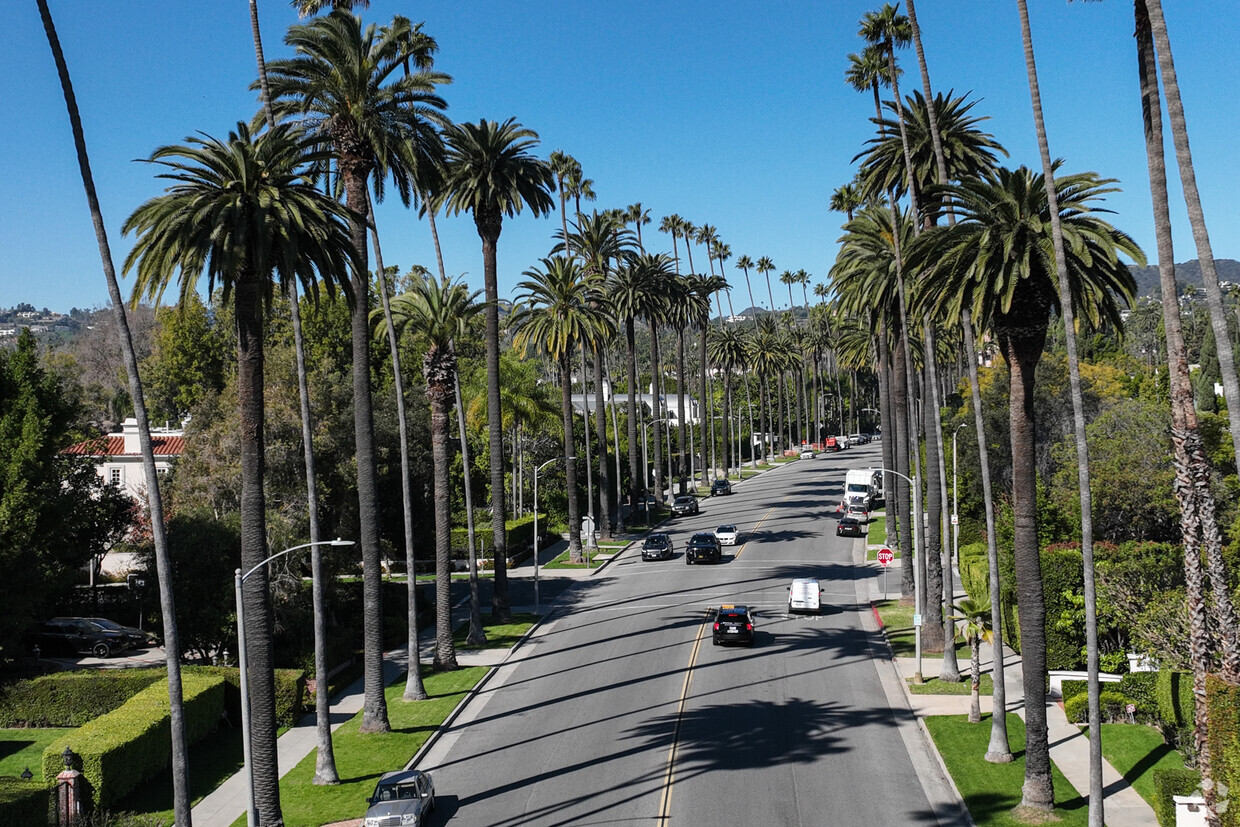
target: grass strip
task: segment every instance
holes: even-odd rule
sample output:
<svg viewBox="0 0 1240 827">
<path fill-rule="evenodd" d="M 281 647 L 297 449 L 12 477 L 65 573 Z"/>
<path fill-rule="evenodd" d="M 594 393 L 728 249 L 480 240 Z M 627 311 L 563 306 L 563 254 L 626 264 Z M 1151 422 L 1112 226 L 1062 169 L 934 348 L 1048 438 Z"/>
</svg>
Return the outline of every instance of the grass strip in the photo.
<svg viewBox="0 0 1240 827">
<path fill-rule="evenodd" d="M 29 768 L 37 774 L 41 766 L 43 750 L 51 743 L 72 730 L 72 728 L 13 728 L 0 730 L 0 776 L 19 777 L 24 769 Z"/>
<path fill-rule="evenodd" d="M 1153 727 L 1140 724 L 1101 724 L 1103 757 L 1123 776 L 1151 807 L 1155 806 L 1155 793 L 1153 781 L 1153 772 L 1158 769 L 1184 769 L 1184 757 L 1164 741 L 1162 735 Z"/>
<path fill-rule="evenodd" d="M 1012 810 L 1020 804 L 1025 770 L 1025 730 L 1023 721 L 1016 715 L 1009 713 L 1007 719 L 1009 743 L 1015 759 L 1008 764 L 993 764 L 985 761 L 984 756 L 988 748 L 991 725 L 989 714 L 983 715 L 981 723 L 969 724 L 966 716 L 930 716 L 923 720 L 977 827 L 1017 827 L 1035 822 L 1019 820 Z M 1057 819 L 1045 818 L 1038 823 L 1048 823 L 1052 821 L 1065 827 L 1085 826 L 1088 822 L 1088 803 L 1086 798 L 1079 795 L 1052 762 L 1053 782 L 1057 804 L 1053 814 Z"/>
<path fill-rule="evenodd" d="M 885 517 L 877 517 L 871 516 L 867 531 L 867 544 L 886 544 L 886 538 Z M 871 552 L 874 556 L 868 558 L 873 560 L 877 559 L 876 552 Z M 897 553 L 897 560 L 900 555 Z"/>
<path fill-rule="evenodd" d="M 487 643 L 483 646 L 472 646 L 465 643 L 469 627 L 468 622 L 461 624 L 454 632 L 454 645 L 459 650 L 472 650 L 509 648 L 513 646 L 528 632 L 539 616 L 531 613 L 515 613 L 509 623 L 496 622 L 490 614 L 483 614 L 482 618 L 484 631 L 487 637 Z"/>
<path fill-rule="evenodd" d="M 971 692 L 971 682 L 966 670 L 963 674 L 963 679 L 959 682 L 943 681 L 936 677 L 927 677 L 921 685 L 912 683 L 912 678 L 906 679 L 911 694 L 918 695 L 935 695 L 968 696 Z M 988 696 L 993 694 L 993 680 L 990 674 L 984 672 L 980 677 L 980 695 Z"/>
<path fill-rule="evenodd" d="M 894 657 L 914 657 L 916 653 L 912 606 L 900 606 L 897 600 L 877 601 L 875 605 L 882 620 L 887 638 L 892 648 Z M 958 640 L 956 644 L 957 661 L 966 669 L 970 655 L 968 644 Z M 923 659 L 942 659 L 942 652 L 928 652 L 923 649 L 922 655 Z"/>
<path fill-rule="evenodd" d="M 542 565 L 542 569 L 582 569 L 587 568 L 586 563 L 576 563 L 570 562 L 570 552 L 566 550 L 554 559 Z M 612 550 L 605 550 L 598 548 L 592 550 L 582 547 L 583 560 L 589 560 L 591 568 L 598 565 L 597 557 L 601 554 L 613 554 Z"/>
</svg>

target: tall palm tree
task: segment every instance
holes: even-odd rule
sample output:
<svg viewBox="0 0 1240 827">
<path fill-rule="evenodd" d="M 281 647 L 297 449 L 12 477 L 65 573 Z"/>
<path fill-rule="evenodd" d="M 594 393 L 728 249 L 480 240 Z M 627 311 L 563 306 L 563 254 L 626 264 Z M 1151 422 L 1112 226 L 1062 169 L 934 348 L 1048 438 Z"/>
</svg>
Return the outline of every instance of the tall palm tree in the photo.
<svg viewBox="0 0 1240 827">
<path fill-rule="evenodd" d="M 1049 206 L 1043 177 L 1023 167 L 1014 171 L 1004 169 L 947 188 L 944 205 L 959 217 L 957 226 L 927 230 L 919 256 L 926 270 L 924 291 L 935 298 L 932 309 L 954 322 L 965 307 L 979 324 L 993 328 L 1009 368 L 1015 565 L 1026 715 L 1026 768 L 1022 804 L 1037 809 L 1050 809 L 1054 803 L 1045 712 L 1045 611 L 1036 525 L 1036 474 L 1033 445 L 1035 424 L 1033 404 L 1034 372 L 1041 356 L 1052 312 L 1060 309 L 1060 294 L 1056 289 L 1054 244 L 1050 233 Z M 1096 326 L 1105 319 L 1119 327 L 1119 303 L 1130 303 L 1136 284 L 1118 254 L 1122 252 L 1141 264 L 1145 259 L 1134 241 L 1099 218 L 1093 206 L 1109 190 L 1109 182 L 1090 172 L 1056 178 L 1057 198 L 1070 284 L 1067 293 L 1083 324 Z"/>
<path fill-rule="evenodd" d="M 691 222 L 687 220 L 681 220 L 679 228 L 681 237 L 684 239 L 685 243 L 690 275 L 695 274 L 695 270 L 692 259 L 692 243 L 696 236 L 698 228 Z"/>
<path fill-rule="evenodd" d="M 397 17 L 390 26 L 362 28 L 361 20 L 344 10 L 289 29 L 284 40 L 296 56 L 267 64 L 271 98 L 276 115 L 303 119 L 324 144 L 331 145 L 349 209 L 355 266 L 351 276 L 353 298 L 351 329 L 359 533 L 363 565 L 365 701 L 361 732 L 390 731 L 384 689 L 382 654 L 382 605 L 377 478 L 369 356 L 369 292 L 367 234 L 370 220 L 368 184 L 373 171 L 378 179 L 404 176 L 404 139 L 424 129 L 427 121 L 437 122 L 446 103 L 434 93 L 436 86 L 449 80 L 446 75 L 425 71 L 401 75 L 413 53 L 409 20 Z"/>
<path fill-rule="evenodd" d="M 859 185 L 854 181 L 840 186 L 833 193 L 829 202 L 829 207 L 831 211 L 844 213 L 848 221 L 852 220 L 854 212 L 864 203 Z"/>
<path fill-rule="evenodd" d="M 504 216 L 515 216 L 526 205 L 536 217 L 548 213 L 553 205 L 550 193 L 555 178 L 547 164 L 530 153 L 537 143 L 537 134 L 509 119 L 502 123 L 484 120 L 477 123 L 454 124 L 445 130 L 446 157 L 444 206 L 449 214 L 471 211 L 482 244 L 486 305 L 487 410 L 490 427 L 490 449 L 494 579 L 492 614 L 495 619 L 511 617 L 506 562 L 505 488 L 502 429 L 496 426 L 502 421 L 499 368 L 499 318 L 496 250 Z"/>
<path fill-rule="evenodd" d="M 773 299 L 773 293 L 771 288 L 770 273 L 776 269 L 771 257 L 764 256 L 759 258 L 755 268 L 759 274 L 765 276 L 768 289 L 768 296 L 770 303 L 768 312 L 773 314 L 775 310 Z"/>
<path fill-rule="evenodd" d="M 137 424 L 159 591 L 165 654 L 165 664 L 169 685 L 171 758 L 174 816 L 178 824 L 192 825 L 188 758 L 180 662 L 181 652 L 172 584 L 172 565 L 169 557 L 162 499 L 150 435 L 149 423 L 137 357 L 93 179 L 80 115 L 68 68 L 46 0 L 36 0 L 64 96 L 80 172 L 104 271 Z"/>
<path fill-rule="evenodd" d="M 713 405 L 708 404 L 708 384 L 707 335 L 709 325 L 710 305 L 711 296 L 721 289 L 726 288 L 726 281 L 720 276 L 690 276 L 689 288 L 698 298 L 698 318 L 700 341 L 699 345 L 700 361 L 700 390 L 702 426 L 709 424 Z M 713 465 L 708 465 L 708 447 L 704 438 L 700 450 L 702 481 L 703 485 L 709 487 Z M 707 432 L 703 426 L 703 436 Z"/>
<path fill-rule="evenodd" d="M 541 259 L 541 266 L 525 271 L 526 279 L 518 285 L 517 311 L 513 320 L 515 345 L 523 350 L 535 343 L 557 362 L 562 398 L 570 560 L 579 563 L 583 561 L 576 477 L 576 465 L 571 383 L 571 355 L 575 343 L 592 343 L 611 320 L 592 298 L 601 277 L 584 271 L 575 260 L 562 256 Z"/>
<path fill-rule="evenodd" d="M 685 362 L 685 332 L 694 322 L 696 317 L 695 298 L 683 277 L 677 277 L 668 282 L 666 317 L 676 336 L 677 418 L 677 449 L 678 457 L 677 482 L 680 496 L 687 493 L 688 477 L 688 464 L 685 409 L 686 377 Z"/>
<path fill-rule="evenodd" d="M 662 218 L 658 230 L 661 232 L 670 234 L 673 241 L 673 258 L 675 265 L 675 272 L 679 274 L 679 258 L 677 241 L 680 234 L 684 219 L 677 214 L 673 214 Z"/>
<path fill-rule="evenodd" d="M 453 340 L 466 334 L 472 318 L 484 309 L 477 301 L 480 290 L 470 293 L 464 285 L 452 280 L 415 276 L 408 291 L 392 299 L 390 313 L 391 326 L 398 336 L 411 332 L 419 338 L 423 349 L 422 372 L 431 413 L 430 425 L 433 468 L 436 565 L 436 640 L 434 662 L 436 670 L 451 670 L 457 668 L 451 616 L 451 499 L 450 468 L 451 410 L 454 404 L 457 384 L 457 360 Z M 374 316 L 381 327 L 388 324 L 381 314 Z"/>
<path fill-rule="evenodd" d="M 636 232 L 638 247 L 644 249 L 644 244 L 642 240 L 641 228 L 650 224 L 652 220 L 650 214 L 650 210 L 643 207 L 639 201 L 628 206 L 624 211 L 624 220 L 625 224 L 632 224 Z"/>
<path fill-rule="evenodd" d="M 316 190 L 310 174 L 311 165 L 325 158 L 310 151 L 311 138 L 284 124 L 255 137 L 243 122 L 224 140 L 207 137 L 188 137 L 186 146 L 160 146 L 149 160 L 167 170 L 158 176 L 172 182 L 167 192 L 140 205 L 123 225 L 122 231 L 138 235 L 124 267 L 136 270 L 133 302 L 146 298 L 158 301 L 175 273 L 179 273 L 182 302 L 206 274 L 210 293 L 218 282 L 226 302 L 232 298 L 236 322 L 239 431 L 242 489 L 240 501 L 242 569 L 257 568 L 243 586 L 247 625 L 244 631 L 249 658 L 254 798 L 261 821 L 280 823 L 271 607 L 265 570 L 259 565 L 267 558 L 264 476 L 263 316 L 272 299 L 277 272 L 280 279 L 298 278 L 307 289 L 314 289 L 316 273 L 329 286 L 345 272 L 353 257 L 346 209 Z"/>
<path fill-rule="evenodd" d="M 744 368 L 746 353 L 745 335 L 740 327 L 730 325 L 723 329 L 713 331 L 708 335 L 707 350 L 707 358 L 722 372 L 724 385 L 723 400 L 724 446 L 723 453 L 725 457 L 729 457 L 728 436 L 731 432 L 732 408 L 732 378 L 735 372 Z M 739 456 L 736 466 L 740 469 Z M 725 459 L 725 465 L 730 465 L 729 461 Z"/>
</svg>

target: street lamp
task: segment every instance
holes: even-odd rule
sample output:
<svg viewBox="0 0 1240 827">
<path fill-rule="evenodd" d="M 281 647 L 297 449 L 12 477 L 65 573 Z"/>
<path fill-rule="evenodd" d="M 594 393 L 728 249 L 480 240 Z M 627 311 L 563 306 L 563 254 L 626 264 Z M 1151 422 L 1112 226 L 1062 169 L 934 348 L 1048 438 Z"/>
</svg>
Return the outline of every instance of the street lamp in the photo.
<svg viewBox="0 0 1240 827">
<path fill-rule="evenodd" d="M 552 464 L 566 459 L 566 457 L 554 457 L 535 468 L 533 477 L 534 539 L 534 550 L 533 554 L 534 564 L 534 589 L 536 608 L 536 614 L 540 614 L 539 575 L 538 550 L 539 535 L 538 528 L 538 475 L 541 470 Z M 571 525 L 570 532 L 574 529 Z"/>
<path fill-rule="evenodd" d="M 924 682 L 922 671 L 922 588 L 920 570 L 913 558 L 907 561 L 913 565 L 915 600 L 914 621 L 916 666 L 913 683 L 920 684 Z M 900 477 L 910 484 L 913 515 L 910 528 L 910 546 L 915 558 L 922 519 L 920 511 L 920 492 L 916 483 L 906 475 L 886 468 L 879 468 L 880 472 Z"/>
<path fill-rule="evenodd" d="M 248 696 L 247 653 L 246 636 L 242 590 L 244 581 L 257 570 L 278 558 L 298 550 L 320 546 L 346 547 L 355 545 L 354 541 L 346 541 L 339 539 L 306 543 L 289 548 L 268 557 L 243 574 L 241 568 L 235 569 L 235 592 L 238 633 L 238 651 L 241 711 L 241 724 L 243 739 L 243 757 L 245 768 L 247 791 L 247 827 L 255 827 L 259 823 L 254 801 L 253 766 L 251 758 L 250 705 Z"/>
</svg>

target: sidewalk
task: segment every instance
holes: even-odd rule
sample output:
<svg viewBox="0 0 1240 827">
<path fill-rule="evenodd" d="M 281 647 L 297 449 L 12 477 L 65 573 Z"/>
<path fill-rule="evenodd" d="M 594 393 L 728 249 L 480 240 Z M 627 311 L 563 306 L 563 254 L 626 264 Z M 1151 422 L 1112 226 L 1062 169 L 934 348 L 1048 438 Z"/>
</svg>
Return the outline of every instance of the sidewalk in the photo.
<svg viewBox="0 0 1240 827">
<path fill-rule="evenodd" d="M 1089 740 L 1084 731 L 1068 721 L 1060 703 L 1048 699 L 1046 710 L 1051 759 L 1079 794 L 1087 799 L 1089 794 Z M 1129 827 L 1159 827 L 1152 808 L 1104 758 L 1103 771 L 1106 823 Z M 914 695 L 909 691 L 907 682 L 916 672 L 916 660 L 912 658 L 894 658 L 909 707 L 919 720 L 933 715 L 968 715 L 970 696 Z M 1024 718 L 1023 679 L 1020 656 L 1005 645 L 1001 648 L 1008 710 Z M 865 563 L 874 573 L 870 580 L 870 601 L 881 600 L 882 568 L 877 562 Z M 980 651 L 982 673 L 993 673 L 994 649 L 983 641 Z M 939 658 L 923 658 L 923 673 L 929 678 L 938 672 Z M 890 565 L 889 582 L 900 583 L 900 560 Z M 984 695 L 980 698 L 982 714 L 992 711 L 991 696 Z M 969 669 L 966 662 L 960 664 L 962 673 Z M 957 597 L 966 596 L 957 585 Z M 1063 798 L 1062 791 L 1056 798 Z"/>
</svg>

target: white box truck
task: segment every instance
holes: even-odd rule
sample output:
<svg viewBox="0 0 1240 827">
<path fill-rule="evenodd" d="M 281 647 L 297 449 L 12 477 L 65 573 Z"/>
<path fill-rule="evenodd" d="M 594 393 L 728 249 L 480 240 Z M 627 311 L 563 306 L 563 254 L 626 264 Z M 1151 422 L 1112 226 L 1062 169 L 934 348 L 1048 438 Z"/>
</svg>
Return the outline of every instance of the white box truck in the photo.
<svg viewBox="0 0 1240 827">
<path fill-rule="evenodd" d="M 873 469 L 851 469 L 846 472 L 844 491 L 844 502 L 845 506 L 857 504 L 863 505 L 868 510 L 872 504 L 877 493 L 874 486 L 874 479 L 875 473 Z"/>
</svg>

